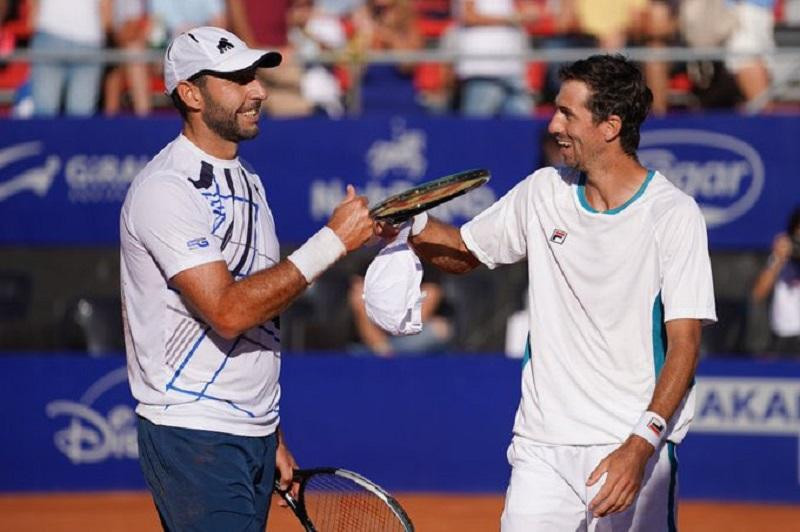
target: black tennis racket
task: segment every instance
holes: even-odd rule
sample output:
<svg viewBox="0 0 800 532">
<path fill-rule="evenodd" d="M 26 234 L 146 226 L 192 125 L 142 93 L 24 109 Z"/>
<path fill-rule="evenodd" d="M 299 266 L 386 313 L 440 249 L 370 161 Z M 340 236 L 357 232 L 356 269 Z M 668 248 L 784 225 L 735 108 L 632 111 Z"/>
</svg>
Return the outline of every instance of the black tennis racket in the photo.
<svg viewBox="0 0 800 532">
<path fill-rule="evenodd" d="M 490 178 L 490 172 L 485 169 L 471 169 L 421 184 L 398 194 L 389 197 L 370 209 L 370 214 L 374 220 L 387 222 L 394 225 L 407 220 L 415 215 L 462 195 L 486 183 Z"/>
<path fill-rule="evenodd" d="M 413 532 L 414 528 L 412 522 L 398 502 L 384 490 L 372 482 L 353 472 L 337 468 L 315 468 L 295 471 L 294 480 L 300 483 L 299 492 L 296 499 L 287 491 L 281 490 L 276 479 L 275 490 L 286 502 L 308 532 Z"/>
</svg>

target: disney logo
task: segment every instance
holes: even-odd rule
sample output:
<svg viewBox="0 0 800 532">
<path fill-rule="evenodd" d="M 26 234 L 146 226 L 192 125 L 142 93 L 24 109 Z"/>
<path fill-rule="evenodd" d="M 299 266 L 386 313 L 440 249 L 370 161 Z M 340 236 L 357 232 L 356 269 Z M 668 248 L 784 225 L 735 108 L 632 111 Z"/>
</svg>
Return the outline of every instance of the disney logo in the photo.
<svg viewBox="0 0 800 532">
<path fill-rule="evenodd" d="M 127 458 L 136 459 L 138 455 L 137 437 L 134 412 L 129 406 L 119 405 L 111 409 L 107 418 L 90 408 L 75 402 L 60 400 L 49 403 L 46 410 L 49 417 L 64 415 L 72 416 L 67 427 L 56 432 L 54 436 L 54 442 L 57 448 L 75 464 L 101 462 L 109 458 Z"/>
<path fill-rule="evenodd" d="M 138 459 L 138 451 L 136 417 L 134 411 L 130 406 L 123 404 L 113 405 L 105 416 L 91 405 L 111 387 L 126 381 L 125 368 L 121 368 L 106 375 L 90 386 L 79 402 L 67 400 L 56 400 L 47 404 L 46 411 L 48 417 L 69 416 L 69 422 L 66 427 L 56 431 L 54 435 L 55 446 L 74 464 L 102 462 L 110 458 L 125 459 Z"/>
</svg>

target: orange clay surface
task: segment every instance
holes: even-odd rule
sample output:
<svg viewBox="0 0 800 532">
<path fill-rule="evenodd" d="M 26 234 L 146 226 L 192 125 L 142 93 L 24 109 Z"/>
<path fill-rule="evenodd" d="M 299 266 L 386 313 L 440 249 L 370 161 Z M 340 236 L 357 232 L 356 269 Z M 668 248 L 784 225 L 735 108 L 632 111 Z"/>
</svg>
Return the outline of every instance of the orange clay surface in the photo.
<svg viewBox="0 0 800 532">
<path fill-rule="evenodd" d="M 156 512 L 148 494 L 144 492 L 109 492 L 105 493 L 0 495 L 0 532 L 69 532 L 78 531 L 135 532 L 158 531 L 160 527 Z M 397 498 L 407 511 L 419 532 L 477 532 L 498 530 L 499 517 L 502 507 L 502 495 L 488 495 L 398 494 Z M 679 531 L 771 532 L 800 531 L 800 506 L 718 503 L 710 502 L 682 501 L 679 512 Z M 288 510 L 273 505 L 268 528 L 269 532 L 302 531 Z"/>
</svg>

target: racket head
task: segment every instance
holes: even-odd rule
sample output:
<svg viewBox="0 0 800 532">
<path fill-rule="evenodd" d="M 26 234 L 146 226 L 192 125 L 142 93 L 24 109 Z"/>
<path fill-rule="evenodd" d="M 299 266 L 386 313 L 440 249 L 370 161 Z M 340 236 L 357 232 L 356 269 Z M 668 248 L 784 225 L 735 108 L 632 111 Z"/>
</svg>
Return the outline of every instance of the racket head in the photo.
<svg viewBox="0 0 800 532">
<path fill-rule="evenodd" d="M 299 493 L 296 501 L 286 491 L 276 489 L 303 524 L 307 532 L 321 532 L 345 530 L 352 530 L 382 532 L 413 532 L 414 528 L 410 519 L 397 500 L 375 483 L 356 473 L 340 468 L 323 467 L 296 471 L 294 480 L 300 483 Z"/>
<path fill-rule="evenodd" d="M 394 225 L 403 222 L 420 213 L 465 194 L 489 181 L 491 174 L 487 169 L 471 169 L 447 176 L 421 184 L 387 198 L 370 209 L 370 215 L 374 220 L 386 222 Z"/>
</svg>

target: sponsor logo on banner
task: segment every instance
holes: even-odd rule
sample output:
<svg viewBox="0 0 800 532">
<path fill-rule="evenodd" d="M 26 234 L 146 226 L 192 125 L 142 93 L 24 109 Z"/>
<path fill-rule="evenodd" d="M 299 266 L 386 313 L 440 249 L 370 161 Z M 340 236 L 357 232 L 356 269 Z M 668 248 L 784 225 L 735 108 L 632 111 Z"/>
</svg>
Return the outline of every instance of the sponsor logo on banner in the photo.
<svg viewBox="0 0 800 532">
<path fill-rule="evenodd" d="M 108 393 L 120 386 L 127 388 L 127 369 L 122 367 L 103 376 L 90 386 L 78 401 L 64 399 L 52 401 L 46 405 L 46 414 L 51 418 L 67 418 L 67 426 L 56 430 L 53 438 L 56 448 L 61 452 L 74 464 L 98 463 L 111 459 L 138 459 L 138 450 L 135 413 L 130 405 L 118 402 L 121 394 Z"/>
<path fill-rule="evenodd" d="M 417 180 L 423 176 L 427 167 L 427 159 L 425 155 L 425 150 L 427 142 L 426 133 L 422 130 L 406 129 L 405 124 L 402 120 L 395 120 L 392 125 L 392 138 L 388 140 L 376 140 L 367 151 L 366 158 L 370 174 L 376 178 L 381 178 L 393 170 L 399 171 L 411 178 Z"/>
<path fill-rule="evenodd" d="M 785 435 L 800 435 L 800 379 L 743 378 L 699 377 L 697 381 L 697 406 L 695 418 L 692 425 L 692 431 Z"/>
<path fill-rule="evenodd" d="M 147 155 L 77 154 L 66 157 L 48 153 L 43 143 L 39 141 L 33 141 L 0 147 L 0 203 L 22 192 L 32 192 L 41 198 L 51 192 L 56 179 L 62 173 L 67 186 L 67 199 L 73 203 L 88 203 L 111 202 L 118 203 L 122 201 L 132 180 L 151 158 Z"/>
<path fill-rule="evenodd" d="M 374 205 L 384 199 L 412 187 L 424 179 L 428 166 L 427 149 L 427 134 L 424 130 L 407 128 L 403 119 L 396 119 L 392 122 L 390 139 L 376 139 L 367 149 L 364 157 L 368 173 L 370 177 L 359 192 L 367 197 L 370 205 Z M 431 213 L 441 219 L 448 222 L 458 219 L 466 220 L 472 218 L 487 208 L 497 199 L 492 189 L 488 186 L 476 189 L 465 195 L 436 207 Z M 335 207 L 345 196 L 345 180 L 338 178 L 327 179 L 316 179 L 312 181 L 310 189 L 310 215 L 313 220 L 324 220 L 330 215 Z M 426 179 L 434 179 L 443 176 L 430 176 Z"/>
<path fill-rule="evenodd" d="M 78 154 L 69 158 L 65 165 L 64 172 L 67 185 L 69 200 L 74 203 L 87 203 L 110 202 L 117 203 L 123 201 L 131 182 L 151 158 L 147 155 L 90 155 Z"/>
<path fill-rule="evenodd" d="M 27 161 L 22 170 L 9 177 L 5 177 L 3 169 L 21 161 L 41 155 L 43 148 L 41 142 L 35 141 L 5 147 L 0 150 L 0 202 L 19 193 L 30 191 L 40 197 L 45 196 L 51 188 L 54 178 L 61 166 L 59 157 L 50 155 L 44 161 L 38 160 L 36 166 L 31 166 L 31 161 Z"/>
<path fill-rule="evenodd" d="M 699 377 L 697 381 L 697 404 L 695 418 L 691 426 L 692 432 L 785 436 L 795 436 L 800 438 L 800 379 L 709 377 Z M 798 483 L 800 483 L 800 447 L 798 453 Z"/>
<path fill-rule="evenodd" d="M 663 129 L 643 132 L 638 155 L 643 165 L 659 171 L 683 191 L 694 197 L 701 209 L 709 227 L 716 227 L 732 222 L 747 213 L 758 201 L 765 184 L 765 172 L 762 158 L 751 145 L 733 136 L 701 130 L 683 129 Z"/>
</svg>

